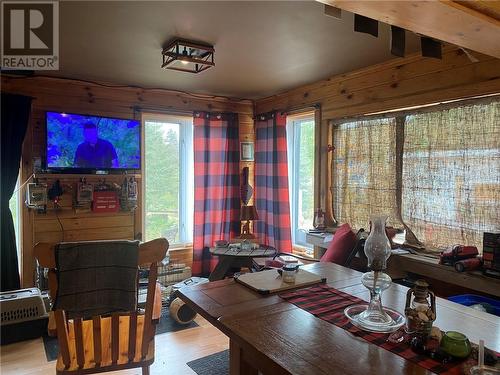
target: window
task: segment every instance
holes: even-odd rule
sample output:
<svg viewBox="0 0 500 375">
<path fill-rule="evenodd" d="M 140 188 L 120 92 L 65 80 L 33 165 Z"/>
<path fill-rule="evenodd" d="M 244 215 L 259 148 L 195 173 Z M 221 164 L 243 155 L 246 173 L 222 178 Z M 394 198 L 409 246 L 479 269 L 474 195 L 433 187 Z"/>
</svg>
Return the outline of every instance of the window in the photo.
<svg viewBox="0 0 500 375">
<path fill-rule="evenodd" d="M 314 209 L 314 153 L 315 143 L 314 133 L 315 129 L 314 114 L 310 114 L 298 116 L 289 116 L 287 126 L 288 163 L 290 203 L 291 207 L 292 239 L 292 243 L 302 246 L 311 247 L 306 241 L 305 235 L 307 230 L 313 228 Z"/>
<path fill-rule="evenodd" d="M 408 112 L 394 113 L 387 117 L 367 118 L 335 125 L 333 131 L 334 156 L 332 162 L 332 187 L 334 216 L 341 222 L 347 222 L 356 228 L 368 227 L 370 214 L 383 213 L 390 216 L 389 225 L 405 227 L 408 241 L 411 233 L 430 250 L 446 247 L 456 243 L 476 246 L 481 250 L 483 232 L 500 232 L 500 102 L 489 99 L 480 101 L 456 103 Z"/>
<path fill-rule="evenodd" d="M 191 117 L 146 115 L 144 119 L 144 171 L 144 218 L 145 240 L 149 240 L 160 237 L 166 237 L 171 244 L 184 244 L 192 242 L 193 201 L 193 142 L 192 138 L 193 126 Z"/>
<path fill-rule="evenodd" d="M 438 248 L 445 247 L 456 243 L 477 246 L 481 251 L 483 232 L 500 232 L 500 101 L 484 104 L 474 104 L 406 116 L 405 127 L 402 183 L 402 213 L 404 222 L 413 230 L 418 239 L 430 247 Z"/>
<path fill-rule="evenodd" d="M 362 228 L 369 229 L 370 216 L 377 213 L 390 215 L 389 225 L 394 223 L 396 206 L 396 122 L 394 118 L 383 118 L 385 119 L 362 120 L 335 125 L 333 131 L 333 144 L 335 148 L 332 164 L 333 187 L 332 185 L 334 216 L 340 223 L 348 223 L 354 228 L 358 229 Z"/>
</svg>

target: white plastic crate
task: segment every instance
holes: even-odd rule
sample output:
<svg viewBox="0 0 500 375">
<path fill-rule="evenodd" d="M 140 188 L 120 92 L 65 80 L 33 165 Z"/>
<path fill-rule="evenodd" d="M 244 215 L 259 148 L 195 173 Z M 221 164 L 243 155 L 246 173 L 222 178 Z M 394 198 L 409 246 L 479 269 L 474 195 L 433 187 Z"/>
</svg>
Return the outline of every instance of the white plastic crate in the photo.
<svg viewBox="0 0 500 375">
<path fill-rule="evenodd" d="M 24 289 L 5 292 L 0 293 L 0 300 L 1 322 L 1 326 L 12 324 L 30 321 L 48 317 L 44 302 L 40 290 L 37 288 L 27 288 L 29 289 Z"/>
</svg>

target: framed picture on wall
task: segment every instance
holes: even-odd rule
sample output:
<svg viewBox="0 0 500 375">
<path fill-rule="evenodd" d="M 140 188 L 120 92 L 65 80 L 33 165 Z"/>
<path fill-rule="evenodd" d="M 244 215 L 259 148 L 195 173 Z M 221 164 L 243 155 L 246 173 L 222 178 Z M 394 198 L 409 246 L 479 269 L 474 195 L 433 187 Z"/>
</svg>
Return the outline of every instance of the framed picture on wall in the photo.
<svg viewBox="0 0 500 375">
<path fill-rule="evenodd" d="M 240 160 L 243 161 L 254 161 L 254 142 L 240 142 Z"/>
</svg>

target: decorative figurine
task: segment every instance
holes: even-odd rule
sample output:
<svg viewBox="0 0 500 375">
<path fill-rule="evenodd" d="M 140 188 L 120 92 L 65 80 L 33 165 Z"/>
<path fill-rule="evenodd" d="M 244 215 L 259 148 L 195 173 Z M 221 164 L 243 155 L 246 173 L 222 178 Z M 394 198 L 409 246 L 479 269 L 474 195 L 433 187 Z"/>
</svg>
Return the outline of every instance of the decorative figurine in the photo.
<svg viewBox="0 0 500 375">
<path fill-rule="evenodd" d="M 387 260 L 391 253 L 391 246 L 386 234 L 385 227 L 387 216 L 380 217 L 372 217 L 370 234 L 365 242 L 364 251 L 368 259 L 368 266 L 372 271 L 364 273 L 361 279 L 362 283 L 370 292 L 370 300 L 369 304 L 352 305 L 344 310 L 345 314 L 353 324 L 362 329 L 370 331 L 387 333 L 395 331 L 405 323 L 404 315 L 394 310 L 383 307 L 381 299 L 381 293 L 391 286 L 392 280 L 384 271 L 387 266 Z"/>
<path fill-rule="evenodd" d="M 315 229 L 320 230 L 322 230 L 326 229 L 325 222 L 325 215 L 324 211 L 320 208 L 318 208 L 315 213 L 313 225 Z"/>
</svg>

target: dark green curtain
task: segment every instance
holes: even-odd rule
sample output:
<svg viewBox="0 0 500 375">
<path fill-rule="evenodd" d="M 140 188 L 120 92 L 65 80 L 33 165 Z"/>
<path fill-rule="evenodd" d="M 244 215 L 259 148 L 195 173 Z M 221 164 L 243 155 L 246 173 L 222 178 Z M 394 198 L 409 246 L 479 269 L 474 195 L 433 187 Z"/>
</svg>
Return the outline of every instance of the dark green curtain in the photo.
<svg viewBox="0 0 500 375">
<path fill-rule="evenodd" d="M 9 201 L 13 194 L 15 187 L 19 171 L 22 148 L 22 144 L 25 136 L 31 109 L 31 98 L 25 96 L 1 93 L 1 177 L 0 188 L 1 204 L 0 208 L 1 212 L 1 251 L 0 255 L 1 269 L 1 291 L 11 290 L 20 288 L 20 279 L 18 269 L 18 262 L 14 226 L 11 212 L 9 206 Z"/>
</svg>

